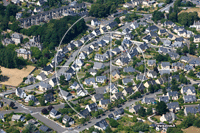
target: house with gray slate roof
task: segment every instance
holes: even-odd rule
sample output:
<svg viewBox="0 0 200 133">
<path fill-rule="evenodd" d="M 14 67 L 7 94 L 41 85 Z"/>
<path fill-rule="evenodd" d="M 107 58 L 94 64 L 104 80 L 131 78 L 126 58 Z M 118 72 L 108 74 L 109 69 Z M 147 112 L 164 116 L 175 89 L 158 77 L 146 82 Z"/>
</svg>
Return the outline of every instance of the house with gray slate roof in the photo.
<svg viewBox="0 0 200 133">
<path fill-rule="evenodd" d="M 178 100 L 178 92 L 176 91 L 170 91 L 172 92 L 167 92 L 167 96 L 170 98 L 168 99 L 172 98 L 172 100 Z"/>
<path fill-rule="evenodd" d="M 163 54 L 166 55 L 169 51 L 170 53 L 170 50 L 166 48 L 161 47 L 160 46 L 158 50 L 159 54 Z"/>
<path fill-rule="evenodd" d="M 103 94 L 96 94 L 92 96 L 91 100 L 94 102 L 96 102 L 104 99 Z"/>
<path fill-rule="evenodd" d="M 103 63 L 99 62 L 94 62 L 93 70 L 94 69 L 98 69 L 96 70 L 100 69 L 103 69 L 105 67 Z"/>
<path fill-rule="evenodd" d="M 159 97 L 159 102 L 164 101 L 162 102 L 168 103 L 169 101 L 169 97 L 167 96 L 161 96 L 163 97 Z"/>
<path fill-rule="evenodd" d="M 172 103 L 167 103 L 167 108 L 170 110 L 168 111 L 175 112 L 177 111 L 180 110 L 180 107 L 178 102 L 170 102 Z"/>
<path fill-rule="evenodd" d="M 155 104 L 156 102 L 157 101 L 153 98 L 149 98 L 145 97 L 146 98 L 143 98 L 141 102 L 144 104 L 144 103 L 147 104 Z"/>
<path fill-rule="evenodd" d="M 183 97 L 184 103 L 192 103 L 197 101 L 195 100 L 197 100 L 195 95 L 184 95 Z"/>
<path fill-rule="evenodd" d="M 132 73 L 136 71 L 133 67 L 130 66 L 128 67 L 129 66 L 123 68 L 123 72 Z"/>
<path fill-rule="evenodd" d="M 155 66 L 156 64 L 156 60 L 147 60 L 147 65 L 150 66 Z"/>
<path fill-rule="evenodd" d="M 186 117 L 189 113 L 193 114 L 196 114 L 197 113 L 197 109 L 194 107 L 185 107 L 184 112 L 184 113 Z"/>
<path fill-rule="evenodd" d="M 133 113 L 133 111 L 136 115 L 141 107 L 141 105 L 139 104 L 137 105 L 131 105 L 129 108 L 129 112 Z"/>
<path fill-rule="evenodd" d="M 106 121 L 105 119 L 100 120 L 102 121 L 97 122 L 94 126 L 96 129 L 101 130 L 102 130 L 102 131 L 106 129 L 109 125 Z"/>
<path fill-rule="evenodd" d="M 189 95 L 194 95 L 195 97 L 196 93 L 195 88 L 194 86 L 184 86 L 181 88 L 181 92 L 184 96 L 184 94 Z"/>
<path fill-rule="evenodd" d="M 107 108 L 109 103 L 110 103 L 110 99 L 104 99 L 99 101 L 99 106 L 103 108 Z"/>
</svg>

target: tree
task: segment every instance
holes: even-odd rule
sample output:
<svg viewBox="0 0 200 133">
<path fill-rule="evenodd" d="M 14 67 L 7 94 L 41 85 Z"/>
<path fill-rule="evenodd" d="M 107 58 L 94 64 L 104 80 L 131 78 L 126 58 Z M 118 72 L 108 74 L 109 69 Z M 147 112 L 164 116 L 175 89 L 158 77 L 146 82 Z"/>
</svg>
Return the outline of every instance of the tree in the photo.
<svg viewBox="0 0 200 133">
<path fill-rule="evenodd" d="M 188 74 L 189 76 L 194 77 L 195 77 L 194 71 L 192 70 L 190 70 Z"/>
<path fill-rule="evenodd" d="M 14 102 L 10 102 L 9 107 L 14 108 L 15 104 Z"/>
<path fill-rule="evenodd" d="M 129 87 L 130 87 L 134 84 L 132 82 L 128 82 L 127 85 Z"/>
<path fill-rule="evenodd" d="M 182 121 L 181 125 L 186 128 L 187 128 L 193 125 L 193 124 L 195 120 L 195 115 L 190 113 L 189 113 L 187 117 Z"/>
<path fill-rule="evenodd" d="M 117 121 L 112 118 L 109 119 L 109 125 L 110 123 L 111 127 L 116 128 L 119 124 Z"/>
<path fill-rule="evenodd" d="M 45 102 L 45 98 L 43 97 L 42 96 L 39 100 L 41 106 L 45 106 L 46 105 Z"/>
<path fill-rule="evenodd" d="M 119 24 L 120 23 L 120 19 L 118 17 L 113 20 L 115 21 Z"/>
<path fill-rule="evenodd" d="M 172 0 L 165 0 L 165 3 L 168 4 L 172 3 Z"/>
<path fill-rule="evenodd" d="M 49 112 L 50 111 L 54 108 L 52 105 L 49 105 L 48 108 Z"/>
<path fill-rule="evenodd" d="M 3 83 L 2 88 L 5 92 L 7 89 L 7 88 Z"/>
<path fill-rule="evenodd" d="M 120 44 L 121 46 L 121 41 L 120 40 L 116 40 L 115 43 L 116 44 L 119 46 Z"/>
<path fill-rule="evenodd" d="M 153 114 L 152 109 L 153 108 L 148 108 L 146 114 L 148 115 L 152 115 Z"/>
<path fill-rule="evenodd" d="M 178 101 L 180 104 L 183 104 L 184 102 L 183 98 L 179 98 Z"/>
<path fill-rule="evenodd" d="M 183 53 L 185 54 L 189 52 L 187 51 L 189 51 L 187 46 L 185 45 L 183 48 Z"/>
<path fill-rule="evenodd" d="M 102 53 L 103 48 L 101 47 L 100 46 L 99 53 L 99 54 L 103 54 Z"/>
<path fill-rule="evenodd" d="M 68 127 L 70 127 L 69 122 L 66 122 L 65 126 Z"/>
<path fill-rule="evenodd" d="M 154 93 L 154 89 L 153 85 L 150 84 L 149 88 L 148 86 L 148 90 L 150 93 Z"/>
<path fill-rule="evenodd" d="M 174 127 L 170 127 L 167 129 L 167 133 L 183 133 L 183 130 L 182 132 L 181 128 Z"/>
<path fill-rule="evenodd" d="M 32 100 L 31 99 L 28 103 L 29 106 L 33 106 L 34 105 L 34 101 Z"/>
<path fill-rule="evenodd" d="M 122 79 L 118 79 L 118 84 L 122 85 Z"/>
<path fill-rule="evenodd" d="M 193 125 L 196 127 L 200 128 L 200 119 L 198 118 L 194 121 Z"/>
<path fill-rule="evenodd" d="M 145 117 L 146 115 L 146 111 L 142 106 L 138 111 L 138 115 L 142 117 Z"/>
<path fill-rule="evenodd" d="M 105 130 L 106 133 L 112 133 L 112 131 L 109 125 Z"/>
<path fill-rule="evenodd" d="M 43 112 L 41 113 L 47 115 L 49 113 L 47 109 L 45 108 L 43 108 L 41 112 Z"/>
<path fill-rule="evenodd" d="M 40 58 L 42 54 L 42 53 L 39 49 L 38 47 L 32 47 L 30 48 L 32 56 L 33 57 L 37 58 L 35 59 L 40 59 Z"/>
<path fill-rule="evenodd" d="M 29 131 L 29 132 L 33 132 L 37 129 L 34 124 L 30 123 L 27 125 L 26 125 L 25 129 Z"/>
<path fill-rule="evenodd" d="M 27 114 L 26 117 L 25 117 L 27 121 L 33 118 L 31 114 Z"/>
<path fill-rule="evenodd" d="M 134 115 L 132 119 L 133 122 L 137 122 L 138 120 L 137 121 L 137 116 Z"/>
<path fill-rule="evenodd" d="M 164 13 L 163 13 L 159 11 L 155 11 L 154 10 L 152 19 L 155 23 L 156 22 L 159 20 L 164 19 Z"/>
<path fill-rule="evenodd" d="M 156 108 L 156 110 L 159 115 L 166 114 L 166 112 L 168 112 L 167 106 L 165 102 L 161 101 L 162 102 L 158 102 Z"/>
</svg>

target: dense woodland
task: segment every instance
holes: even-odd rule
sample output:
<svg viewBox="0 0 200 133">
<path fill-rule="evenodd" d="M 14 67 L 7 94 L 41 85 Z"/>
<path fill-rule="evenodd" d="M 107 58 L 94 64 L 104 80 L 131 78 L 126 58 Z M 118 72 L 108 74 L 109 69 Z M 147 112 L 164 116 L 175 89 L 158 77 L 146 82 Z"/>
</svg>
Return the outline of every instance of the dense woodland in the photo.
<svg viewBox="0 0 200 133">
<path fill-rule="evenodd" d="M 119 4 L 123 4 L 124 2 L 124 0 L 106 0 L 108 1 L 102 0 L 97 0 L 93 5 L 92 3 L 91 9 L 89 13 L 92 16 L 102 18 L 102 17 L 106 17 L 111 14 L 117 12 L 116 8 L 117 8 Z"/>
<path fill-rule="evenodd" d="M 39 60 L 37 61 L 38 66 L 45 66 L 46 64 L 53 55 L 54 57 L 55 51 L 55 47 L 59 45 L 61 39 L 65 33 L 70 27 L 74 22 L 80 18 L 79 16 L 71 17 L 73 16 L 68 16 L 58 20 L 52 20 L 48 23 L 44 24 L 45 25 L 39 26 L 35 25 L 28 29 L 23 29 L 20 31 L 21 33 L 29 36 L 33 35 L 34 36 L 40 35 L 41 39 L 41 41 L 43 44 L 43 49 L 41 53 L 37 48 L 33 48 L 31 49 L 33 57 L 34 57 Z M 63 44 L 69 43 L 69 42 L 80 34 L 85 33 L 87 28 L 85 24 L 85 22 L 83 19 L 80 21 L 75 25 L 73 27 L 68 33 L 65 37 L 63 41 Z"/>
<path fill-rule="evenodd" d="M 15 51 L 15 47 L 14 43 L 13 45 L 11 44 L 6 47 L 4 47 L 1 43 L 0 48 L 0 66 L 2 66 L 8 68 L 22 68 L 23 65 L 26 65 L 26 61 L 22 58 L 18 58 L 17 55 L 17 53 Z"/>
</svg>

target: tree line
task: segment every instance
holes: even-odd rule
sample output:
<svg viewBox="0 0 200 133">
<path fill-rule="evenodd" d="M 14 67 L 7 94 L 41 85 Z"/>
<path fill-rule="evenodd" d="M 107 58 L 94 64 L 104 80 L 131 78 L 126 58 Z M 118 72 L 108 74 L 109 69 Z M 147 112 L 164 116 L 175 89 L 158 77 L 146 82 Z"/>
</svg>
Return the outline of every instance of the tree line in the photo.
<svg viewBox="0 0 200 133">
<path fill-rule="evenodd" d="M 89 14 L 89 15 L 100 18 L 105 17 L 106 17 L 111 14 L 117 12 L 116 8 L 118 7 L 118 4 L 120 4 L 124 3 L 124 0 L 106 0 L 108 1 L 102 0 L 98 0 L 93 4 L 92 4 Z"/>
</svg>

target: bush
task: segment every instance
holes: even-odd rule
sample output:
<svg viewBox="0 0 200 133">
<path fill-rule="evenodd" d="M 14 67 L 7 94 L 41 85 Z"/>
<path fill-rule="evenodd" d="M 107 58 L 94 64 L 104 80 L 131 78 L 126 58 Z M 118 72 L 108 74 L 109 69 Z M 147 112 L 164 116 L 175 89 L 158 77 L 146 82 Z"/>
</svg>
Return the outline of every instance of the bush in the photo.
<svg viewBox="0 0 200 133">
<path fill-rule="evenodd" d="M 119 124 L 117 121 L 112 118 L 110 119 L 109 120 L 109 124 L 112 126 L 110 127 L 116 128 Z"/>
</svg>

